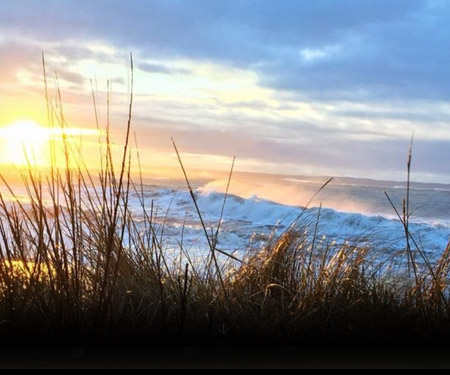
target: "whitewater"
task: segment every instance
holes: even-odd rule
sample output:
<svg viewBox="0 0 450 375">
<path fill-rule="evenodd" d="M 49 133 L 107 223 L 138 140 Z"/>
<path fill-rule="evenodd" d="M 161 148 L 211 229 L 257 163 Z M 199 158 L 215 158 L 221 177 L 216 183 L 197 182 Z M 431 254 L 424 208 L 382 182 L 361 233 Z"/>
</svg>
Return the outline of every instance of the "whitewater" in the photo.
<svg viewBox="0 0 450 375">
<path fill-rule="evenodd" d="M 348 178 L 336 178 L 317 194 L 328 177 L 307 177 L 244 173 L 235 173 L 231 181 L 229 195 L 225 194 L 228 178 L 227 173 L 203 174 L 192 178 L 191 182 L 199 209 L 208 234 L 212 238 L 220 224 L 217 248 L 243 258 L 249 249 L 260 249 L 270 238 L 282 234 L 295 220 L 311 240 L 314 235 L 320 242 L 337 243 L 351 242 L 358 246 L 366 246 L 388 257 L 404 253 L 406 245 L 404 228 L 386 196 L 389 196 L 398 211 L 402 213 L 402 202 L 406 195 L 405 184 L 397 181 L 382 181 Z M 145 178 L 143 185 L 130 192 L 129 209 L 138 228 L 145 230 L 143 203 L 147 216 L 151 215 L 160 242 L 166 250 L 183 248 L 196 254 L 209 252 L 208 242 L 198 214 L 184 180 L 172 178 Z M 439 258 L 450 240 L 450 185 L 413 183 L 410 192 L 410 203 L 411 213 L 409 230 L 418 246 L 432 261 Z M 18 185 L 12 188 L 15 192 L 14 198 L 4 187 L 0 190 L 5 200 L 27 202 L 27 193 L 23 186 Z M 225 198 L 226 202 L 221 216 Z"/>
<path fill-rule="evenodd" d="M 208 232 L 212 236 L 221 221 L 218 248 L 241 257 L 250 248 L 258 248 L 272 236 L 283 233 L 296 219 L 309 236 L 315 235 L 322 241 L 342 243 L 348 242 L 366 246 L 393 256 L 406 248 L 404 228 L 387 198 L 385 192 L 389 195 L 398 211 L 402 212 L 402 201 L 406 194 L 405 186 L 396 182 L 360 180 L 356 179 L 337 179 L 329 185 L 306 207 L 307 203 L 322 186 L 324 178 L 291 178 L 279 176 L 252 176 L 243 173 L 232 180 L 230 194 L 225 195 L 226 180 L 193 180 L 196 200 Z M 158 180 L 144 185 L 144 203 L 147 207 L 152 206 L 155 220 L 160 226 L 162 241 L 169 247 L 182 244 L 184 249 L 207 249 L 207 241 L 191 196 L 182 181 Z M 415 241 L 431 260 L 439 258 L 450 240 L 450 185 L 416 184 L 411 188 L 411 216 L 409 229 Z M 130 205 L 137 221 L 142 220 L 142 209 L 139 195 L 131 195 Z M 222 218 L 221 214 L 225 197 L 226 201 Z"/>
</svg>

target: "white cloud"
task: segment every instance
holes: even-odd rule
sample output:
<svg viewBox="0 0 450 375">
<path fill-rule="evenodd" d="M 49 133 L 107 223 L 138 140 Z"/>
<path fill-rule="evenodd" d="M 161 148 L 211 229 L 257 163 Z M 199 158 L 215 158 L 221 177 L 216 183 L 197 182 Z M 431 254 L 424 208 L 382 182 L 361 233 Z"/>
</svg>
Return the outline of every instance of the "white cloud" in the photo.
<svg viewBox="0 0 450 375">
<path fill-rule="evenodd" d="M 300 55 L 304 63 L 312 63 L 326 59 L 334 56 L 339 53 L 341 49 L 339 45 L 332 46 L 327 46 L 323 48 L 305 48 L 300 51 Z"/>
</svg>

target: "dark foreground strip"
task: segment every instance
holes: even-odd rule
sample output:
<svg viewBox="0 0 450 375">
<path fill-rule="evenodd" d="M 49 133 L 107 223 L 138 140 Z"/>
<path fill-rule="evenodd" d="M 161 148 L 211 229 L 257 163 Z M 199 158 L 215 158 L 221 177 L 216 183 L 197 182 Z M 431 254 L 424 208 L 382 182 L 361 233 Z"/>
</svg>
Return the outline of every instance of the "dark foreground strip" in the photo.
<svg viewBox="0 0 450 375">
<path fill-rule="evenodd" d="M 360 348 L 344 347 L 289 348 L 149 348 L 117 348 L 91 348 L 80 347 L 76 348 L 14 348 L 2 347 L 0 355 L 0 368 L 33 368 L 54 369 L 61 368 L 97 369 L 104 368 L 142 368 L 209 369 L 228 368 L 232 369 L 243 368 L 267 369 L 298 368 L 340 368 L 344 369 L 361 368 L 450 368 L 450 348 L 438 347 L 416 348 L 394 348 L 366 347 Z"/>
</svg>

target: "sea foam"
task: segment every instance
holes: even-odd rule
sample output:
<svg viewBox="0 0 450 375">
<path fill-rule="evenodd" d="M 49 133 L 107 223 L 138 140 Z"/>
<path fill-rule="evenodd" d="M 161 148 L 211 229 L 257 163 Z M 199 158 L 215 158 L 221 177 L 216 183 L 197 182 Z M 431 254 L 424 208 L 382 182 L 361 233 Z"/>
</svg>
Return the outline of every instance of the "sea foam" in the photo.
<svg viewBox="0 0 450 375">
<path fill-rule="evenodd" d="M 246 198 L 228 194 L 223 212 L 220 236 L 222 247 L 230 251 L 244 251 L 252 235 L 257 234 L 263 239 L 273 233 L 280 233 L 286 229 L 297 219 L 299 224 L 314 227 L 318 223 L 316 235 L 338 242 L 352 241 L 369 245 L 374 248 L 396 251 L 404 249 L 406 244 L 404 227 L 399 219 L 392 216 L 370 215 L 359 213 L 344 212 L 325 207 L 320 209 L 316 207 L 306 208 L 281 204 L 254 196 Z M 206 246 L 204 232 L 191 198 L 188 192 L 169 189 L 159 189 L 147 192 L 147 201 L 152 200 L 158 217 L 163 218 L 166 228 L 166 236 L 178 239 L 184 222 L 183 240 L 189 245 Z M 450 237 L 450 227 L 443 222 L 432 223 L 413 220 L 408 228 L 419 248 L 431 256 L 439 256 L 445 249 Z M 200 212 L 209 232 L 213 233 L 219 222 L 225 197 L 223 193 L 199 189 L 195 193 Z M 139 208 L 134 211 L 139 215 Z M 138 204 L 137 200 L 133 203 Z"/>
</svg>

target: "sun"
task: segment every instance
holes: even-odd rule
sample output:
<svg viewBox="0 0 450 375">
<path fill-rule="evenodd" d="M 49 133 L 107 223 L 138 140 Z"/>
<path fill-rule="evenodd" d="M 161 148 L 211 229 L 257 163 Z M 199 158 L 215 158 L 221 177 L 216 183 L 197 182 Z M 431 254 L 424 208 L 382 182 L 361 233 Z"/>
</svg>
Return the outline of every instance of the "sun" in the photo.
<svg viewBox="0 0 450 375">
<path fill-rule="evenodd" d="M 12 164 L 18 166 L 30 166 L 34 167 L 47 165 L 48 155 L 49 143 L 51 139 L 51 134 L 50 129 L 40 125 L 34 121 L 28 120 L 20 120 L 0 129 L 0 143 L 1 147 L 0 156 L 0 164 Z"/>
</svg>

